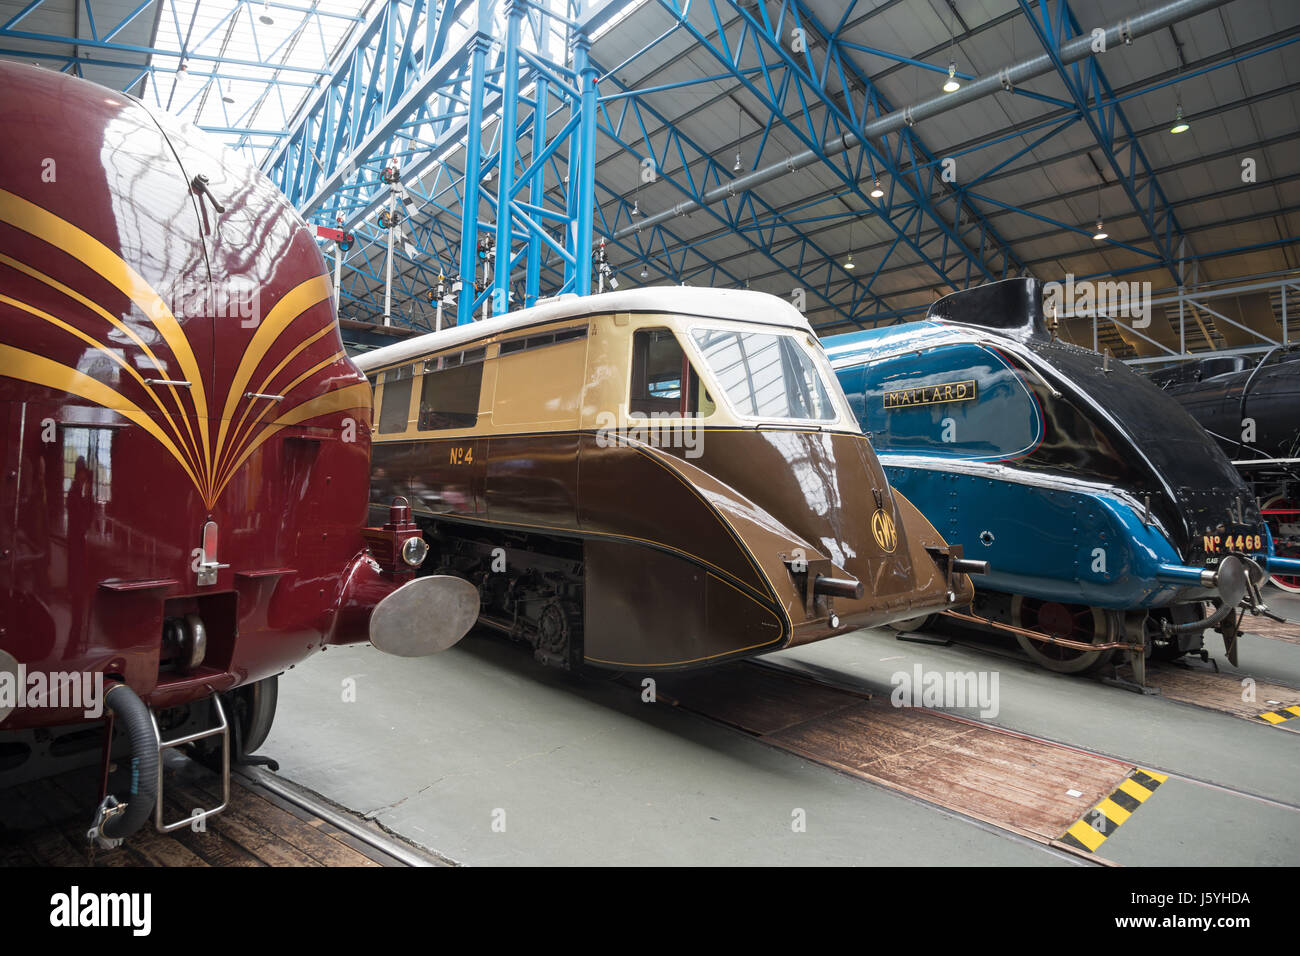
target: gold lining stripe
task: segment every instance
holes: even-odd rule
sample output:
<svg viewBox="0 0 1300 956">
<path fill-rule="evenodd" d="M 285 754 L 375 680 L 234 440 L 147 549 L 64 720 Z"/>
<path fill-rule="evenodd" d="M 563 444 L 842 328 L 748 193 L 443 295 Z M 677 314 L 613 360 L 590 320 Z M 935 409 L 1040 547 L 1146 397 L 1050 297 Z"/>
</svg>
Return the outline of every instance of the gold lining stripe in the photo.
<svg viewBox="0 0 1300 956">
<path fill-rule="evenodd" d="M 339 360 L 345 353 L 338 352 L 302 373 L 283 390 L 286 397 L 299 383 Z M 249 430 L 244 436 L 243 441 L 247 442 L 258 424 L 278 403 L 273 404 L 267 403 L 258 413 Z M 238 446 L 232 436 L 232 442 L 228 449 L 232 455 L 236 454 Z M 220 482 L 220 486 L 225 487 L 225 472 L 223 472 Z M 237 460 L 240 464 L 245 460 L 246 456 L 242 456 Z M 239 468 L 238 462 L 233 468 Z"/>
<path fill-rule="evenodd" d="M 115 362 L 132 377 L 149 396 L 170 425 L 173 432 L 179 434 L 176 424 L 164 407 L 156 393 L 145 382 L 142 376 L 114 350 L 105 348 L 91 336 L 79 329 L 31 305 L 4 295 L 0 293 L 0 301 L 27 312 L 64 330 L 86 342 Z M 189 464 L 195 468 L 199 468 L 197 459 L 193 457 L 188 449 L 184 449 Z"/>
<path fill-rule="evenodd" d="M 334 328 L 333 324 L 327 324 L 311 336 L 301 342 L 265 377 L 254 391 L 261 393 L 267 393 L 272 382 L 279 373 L 295 358 L 305 349 L 309 347 Z M 232 445 L 237 443 L 238 435 L 254 405 L 251 402 L 244 407 L 239 420 L 231 434 Z M 290 389 L 286 388 L 283 394 L 287 395 Z"/>
<path fill-rule="evenodd" d="M 203 378 L 191 347 L 179 323 L 159 294 L 123 259 L 90 234 L 43 208 L 0 187 L 0 219 L 46 242 L 89 267 L 128 296 L 149 319 L 172 351 L 186 380 L 192 382 L 189 392 L 197 417 L 205 468 L 203 483 L 196 481 L 206 501 L 211 501 L 211 464 L 208 440 L 207 404 Z"/>
<path fill-rule="evenodd" d="M 731 580 L 737 589 L 746 589 L 763 597 L 757 590 L 731 573 L 699 556 L 664 543 L 632 535 L 592 530 L 581 530 L 560 526 L 501 520 L 455 512 L 430 512 L 413 505 L 412 510 L 433 520 L 490 524 L 504 527 L 527 528 L 556 532 L 559 536 L 583 539 L 588 538 L 616 539 L 634 542 L 684 557 Z M 371 502 L 369 506 L 387 508 L 386 504 Z"/>
<path fill-rule="evenodd" d="M 739 545 L 747 561 L 760 579 L 766 583 L 770 590 L 769 597 L 775 601 L 777 593 L 770 579 L 755 561 L 750 549 L 723 513 L 720 508 L 705 498 L 698 488 L 675 467 L 666 460 L 671 457 L 658 453 L 657 450 L 643 444 L 629 442 L 627 445 L 658 464 L 667 471 L 692 493 L 718 520 L 729 533 L 735 543 Z M 710 473 L 709 478 L 719 480 Z"/>
<path fill-rule="evenodd" d="M 325 393 L 290 409 L 263 430 L 258 436 L 243 452 L 216 489 L 216 496 L 220 495 L 226 485 L 250 455 L 267 440 L 283 428 L 301 423 L 315 417 L 354 408 L 369 409 L 370 391 L 367 383 L 358 383 Z"/>
<path fill-rule="evenodd" d="M 0 252 L 0 262 L 23 273 L 70 298 L 94 312 L 133 342 L 151 362 L 161 377 L 168 378 L 168 373 L 148 344 L 143 341 L 133 328 L 108 311 L 103 306 L 56 279 Z M 163 408 L 159 399 L 155 396 L 154 400 L 185 447 L 195 468 L 199 468 L 199 451 L 192 432 L 189 428 L 186 410 L 181 400 L 176 386 L 166 386 L 166 390 L 171 396 L 177 412 L 185 423 L 190 442 L 185 444 L 176 423 Z M 146 389 L 153 395 L 153 389 L 146 385 Z M 96 341 L 96 346 L 103 349 L 103 345 Z"/>
<path fill-rule="evenodd" d="M 301 282 L 280 299 L 259 324 L 256 332 L 245 350 L 227 395 L 221 416 L 214 457 L 220 460 L 234 407 L 242 398 L 246 387 L 258 365 L 282 332 L 305 311 L 331 295 L 330 282 L 323 274 Z"/>
<path fill-rule="evenodd" d="M 317 396 L 280 415 L 242 450 L 233 466 L 219 467 L 234 408 L 267 352 L 291 323 L 330 294 L 329 278 L 321 274 L 299 283 L 272 308 L 245 349 L 223 407 L 216 449 L 212 447 L 209 429 L 207 383 L 184 329 L 160 294 L 120 256 L 84 230 L 12 192 L 0 188 L 0 220 L 66 252 L 127 296 L 146 316 L 170 350 L 189 385 L 188 393 L 198 425 L 197 437 L 177 387 L 167 385 L 185 433 L 144 378 L 112 348 L 51 314 L 6 296 L 2 300 L 78 337 L 126 370 L 148 394 L 177 440 L 173 441 L 153 417 L 108 386 L 63 365 L 10 346 L 3 347 L 13 359 L 4 374 L 73 394 L 115 411 L 147 430 L 181 465 L 209 508 L 249 454 L 282 428 L 345 407 L 370 408 L 369 388 L 359 384 Z M 132 341 L 164 377 L 169 373 L 153 351 L 130 326 L 73 288 L 1 252 L 0 261 L 87 307 Z M 301 352 L 335 327 L 330 322 L 300 344 L 265 377 L 263 389 Z M 286 393 L 314 373 L 346 356 L 340 351 L 293 381 Z M 241 430 L 252 406 L 245 409 L 235 430 Z M 365 401 L 356 401 L 355 388 L 365 388 Z M 241 444 L 250 440 L 252 428 L 241 436 Z M 269 410 L 265 408 L 254 421 L 254 427 Z"/>
<path fill-rule="evenodd" d="M 166 448 L 202 492 L 197 477 L 173 442 L 150 416 L 115 390 L 80 372 L 41 356 L 0 343 L 0 365 L 7 376 L 75 395 L 114 411 L 143 428 Z"/>
</svg>

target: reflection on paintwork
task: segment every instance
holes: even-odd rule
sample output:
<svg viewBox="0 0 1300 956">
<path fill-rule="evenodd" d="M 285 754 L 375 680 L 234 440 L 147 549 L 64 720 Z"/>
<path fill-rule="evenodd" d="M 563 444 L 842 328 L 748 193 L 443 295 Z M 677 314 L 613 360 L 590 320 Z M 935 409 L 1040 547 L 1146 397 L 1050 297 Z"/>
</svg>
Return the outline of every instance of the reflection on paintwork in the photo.
<svg viewBox="0 0 1300 956">
<path fill-rule="evenodd" d="M 898 454 L 926 454 L 966 460 L 995 460 L 1019 457 L 1033 449 L 1043 436 L 1043 416 L 1036 399 L 1008 361 L 994 351 L 980 346 L 950 346 L 929 351 L 910 368 L 900 368 L 866 384 L 867 369 L 858 369 L 841 379 L 851 400 L 864 410 L 866 427 L 876 438 L 877 446 Z M 974 401 L 936 402 L 920 406 L 885 409 L 882 395 L 890 390 L 921 387 L 951 381 L 955 370 L 976 382 L 979 397 Z"/>
</svg>

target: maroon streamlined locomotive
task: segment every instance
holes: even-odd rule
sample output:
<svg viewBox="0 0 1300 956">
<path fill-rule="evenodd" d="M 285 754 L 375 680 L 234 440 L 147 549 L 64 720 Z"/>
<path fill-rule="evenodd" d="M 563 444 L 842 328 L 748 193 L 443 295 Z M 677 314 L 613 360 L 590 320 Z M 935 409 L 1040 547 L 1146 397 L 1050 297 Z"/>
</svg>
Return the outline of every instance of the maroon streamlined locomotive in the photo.
<svg viewBox="0 0 1300 956">
<path fill-rule="evenodd" d="M 37 776 L 51 755 L 81 752 L 102 765 L 101 801 L 89 835 L 104 842 L 121 839 L 153 815 L 162 830 L 190 823 L 164 823 L 159 752 L 183 742 L 210 749 L 228 777 L 230 759 L 240 760 L 265 739 L 275 705 L 277 674 L 327 645 L 367 640 L 400 654 L 420 653 L 454 643 L 477 614 L 477 596 L 454 581 L 430 588 L 409 578 L 428 548 L 397 503 L 386 527 L 366 529 L 371 395 L 365 379 L 343 353 L 324 262 L 305 223 L 266 177 L 198 131 L 127 96 L 66 75 L 0 62 L 0 130 L 22 147 L 0 150 L 0 451 L 0 786 Z"/>
</svg>

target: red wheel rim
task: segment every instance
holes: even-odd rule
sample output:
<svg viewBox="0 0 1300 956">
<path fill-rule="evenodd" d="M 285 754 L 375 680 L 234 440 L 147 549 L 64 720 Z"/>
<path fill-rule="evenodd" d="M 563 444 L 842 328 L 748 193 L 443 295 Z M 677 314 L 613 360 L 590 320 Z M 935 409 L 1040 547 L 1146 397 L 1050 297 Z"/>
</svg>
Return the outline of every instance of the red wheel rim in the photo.
<svg viewBox="0 0 1300 956">
<path fill-rule="evenodd" d="M 1096 637 L 1095 622 L 1092 609 L 1085 606 L 1055 602 L 1030 602 L 1026 600 L 1022 613 L 1026 627 L 1056 637 L 1092 644 Z M 1053 644 L 1041 644 L 1039 649 L 1042 654 L 1062 661 L 1070 660 L 1088 652 Z"/>
<path fill-rule="evenodd" d="M 1262 511 L 1274 541 L 1277 556 L 1300 559 L 1300 508 L 1295 501 L 1279 496 L 1266 503 Z M 1271 574 L 1271 580 L 1280 587 L 1291 592 L 1300 592 L 1300 575 Z"/>
</svg>

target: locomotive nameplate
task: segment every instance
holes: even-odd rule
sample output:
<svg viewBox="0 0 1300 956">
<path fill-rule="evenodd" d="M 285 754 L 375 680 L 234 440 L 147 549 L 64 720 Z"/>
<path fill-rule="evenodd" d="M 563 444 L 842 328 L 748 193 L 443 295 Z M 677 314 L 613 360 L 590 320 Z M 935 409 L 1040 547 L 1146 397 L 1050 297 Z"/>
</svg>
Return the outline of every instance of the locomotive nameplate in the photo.
<svg viewBox="0 0 1300 956">
<path fill-rule="evenodd" d="M 894 410 L 900 408 L 931 404 L 971 401 L 978 399 L 978 388 L 975 380 L 960 381 L 889 390 L 884 393 L 883 406 L 885 410 Z"/>
</svg>

